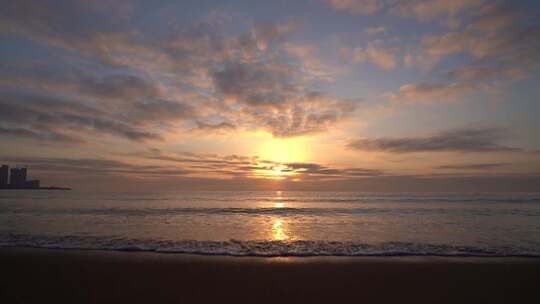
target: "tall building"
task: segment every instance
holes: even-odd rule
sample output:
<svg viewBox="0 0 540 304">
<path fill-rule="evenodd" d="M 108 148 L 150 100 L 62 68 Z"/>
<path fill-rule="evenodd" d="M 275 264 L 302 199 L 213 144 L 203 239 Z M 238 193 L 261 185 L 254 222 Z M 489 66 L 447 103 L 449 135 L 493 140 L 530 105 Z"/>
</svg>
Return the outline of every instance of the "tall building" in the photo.
<svg viewBox="0 0 540 304">
<path fill-rule="evenodd" d="M 10 171 L 10 185 L 11 187 L 20 188 L 25 188 L 26 186 L 27 168 L 12 168 Z"/>
<path fill-rule="evenodd" d="M 10 169 L 8 165 L 0 165 L 0 189 L 40 189 L 40 180 L 27 180 L 27 168 L 12 168 Z"/>
<path fill-rule="evenodd" d="M 0 188 L 7 188 L 8 186 L 9 168 L 7 165 L 2 165 L 0 168 Z"/>
</svg>

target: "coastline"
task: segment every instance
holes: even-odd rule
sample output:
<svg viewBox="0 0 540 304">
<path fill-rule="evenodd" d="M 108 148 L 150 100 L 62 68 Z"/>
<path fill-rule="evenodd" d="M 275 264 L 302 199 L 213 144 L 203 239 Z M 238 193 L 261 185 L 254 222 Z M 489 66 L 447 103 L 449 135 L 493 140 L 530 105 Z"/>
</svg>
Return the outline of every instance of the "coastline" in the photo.
<svg viewBox="0 0 540 304">
<path fill-rule="evenodd" d="M 25 188 L 20 188 L 14 187 L 8 188 L 0 188 L 0 190 L 55 190 L 64 191 L 68 191 L 72 190 L 72 188 L 66 187 L 46 186 L 48 187 Z"/>
<path fill-rule="evenodd" d="M 388 257 L 243 257 L 196 255 L 169 253 L 19 248 L 0 248 L 0 268 L 2 272 L 0 301 L 7 303 L 34 303 L 51 301 L 66 303 L 181 303 L 231 301 L 248 303 L 305 302 L 325 303 L 351 301 L 386 303 L 405 302 L 436 303 L 463 303 L 483 302 L 498 303 L 523 302 L 535 295 L 540 278 L 540 258 L 510 257 L 448 257 L 426 256 Z"/>
</svg>

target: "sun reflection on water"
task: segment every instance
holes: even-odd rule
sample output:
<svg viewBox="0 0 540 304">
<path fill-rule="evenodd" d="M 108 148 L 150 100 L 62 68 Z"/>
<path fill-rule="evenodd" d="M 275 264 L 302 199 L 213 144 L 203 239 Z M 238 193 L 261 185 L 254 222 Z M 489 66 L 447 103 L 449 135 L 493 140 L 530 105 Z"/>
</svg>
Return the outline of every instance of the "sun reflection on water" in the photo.
<svg viewBox="0 0 540 304">
<path fill-rule="evenodd" d="M 285 207 L 285 203 L 281 202 L 282 198 L 282 191 L 276 191 L 276 196 L 273 198 L 278 202 L 274 202 L 274 207 L 277 208 L 281 208 Z"/>
<path fill-rule="evenodd" d="M 282 219 L 275 219 L 273 220 L 272 229 L 272 235 L 273 239 L 279 241 L 288 240 L 289 238 L 287 232 L 283 226 L 284 223 Z"/>
<path fill-rule="evenodd" d="M 281 202 L 275 202 L 274 205 L 275 208 L 284 208 L 285 206 L 285 204 Z"/>
</svg>

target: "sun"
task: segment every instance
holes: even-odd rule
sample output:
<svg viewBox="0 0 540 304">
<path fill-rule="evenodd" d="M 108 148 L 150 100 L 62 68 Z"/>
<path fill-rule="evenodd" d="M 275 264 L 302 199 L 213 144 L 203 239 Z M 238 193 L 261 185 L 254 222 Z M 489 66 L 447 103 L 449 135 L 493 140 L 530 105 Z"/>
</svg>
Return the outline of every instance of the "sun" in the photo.
<svg viewBox="0 0 540 304">
<path fill-rule="evenodd" d="M 274 138 L 269 138 L 262 143 L 259 148 L 258 154 L 262 159 L 279 163 L 305 162 L 308 157 L 306 139 L 300 137 L 298 138 L 290 138 L 286 139 Z M 278 175 L 283 168 L 277 167 L 273 169 Z"/>
<path fill-rule="evenodd" d="M 258 165 L 262 168 L 254 170 L 253 172 L 256 176 L 273 179 L 279 180 L 287 178 L 287 177 L 295 174 L 295 173 L 288 170 L 287 166 L 283 165 L 274 165 L 266 163 L 261 163 Z"/>
<path fill-rule="evenodd" d="M 268 134 L 264 134 L 257 139 L 253 144 L 255 146 L 257 155 L 259 157 L 259 161 L 258 165 L 260 169 L 253 170 L 254 176 L 278 180 L 287 179 L 292 177 L 298 174 L 287 164 L 294 163 L 298 163 L 307 162 L 309 159 L 308 147 L 309 143 L 309 138 L 304 137 L 286 138 L 275 138 Z"/>
</svg>

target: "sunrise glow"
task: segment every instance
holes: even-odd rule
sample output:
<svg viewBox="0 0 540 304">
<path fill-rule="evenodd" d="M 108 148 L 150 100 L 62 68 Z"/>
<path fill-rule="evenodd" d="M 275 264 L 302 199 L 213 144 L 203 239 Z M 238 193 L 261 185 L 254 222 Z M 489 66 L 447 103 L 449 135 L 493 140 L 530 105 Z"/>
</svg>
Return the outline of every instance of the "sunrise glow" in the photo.
<svg viewBox="0 0 540 304">
<path fill-rule="evenodd" d="M 164 190 L 221 189 L 271 189 L 423 191 L 437 184 L 439 190 L 493 188 L 531 189 L 540 170 L 539 105 L 538 66 L 539 35 L 535 1 L 347 0 L 295 1 L 295 5 L 270 1 L 217 1 L 195 8 L 187 1 L 142 2 L 136 1 L 45 1 L 19 0 L 4 6 L 1 13 L 0 40 L 3 46 L 0 82 L 0 156 L 7 165 L 27 164 L 37 178 L 48 176 L 53 184 L 69 184 L 84 189 Z"/>
<path fill-rule="evenodd" d="M 540 0 L 4 0 L 0 10 L 0 303 L 388 303 L 528 303 L 539 295 L 540 268 Z"/>
<path fill-rule="evenodd" d="M 258 147 L 258 154 L 263 159 L 281 163 L 296 162 L 303 162 L 307 160 L 308 156 L 308 149 L 306 139 L 300 138 L 285 139 L 277 138 L 269 138 Z M 283 168 L 278 167 L 275 168 L 276 172 Z"/>
</svg>

